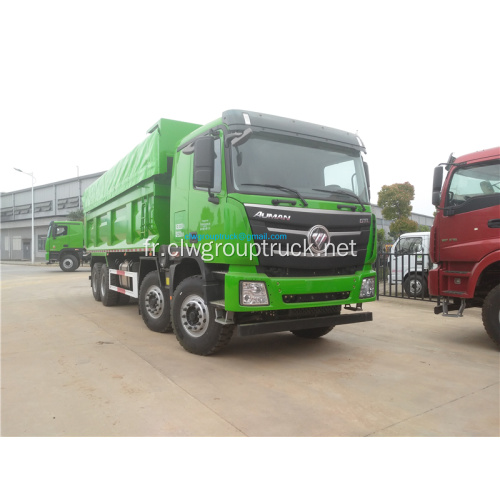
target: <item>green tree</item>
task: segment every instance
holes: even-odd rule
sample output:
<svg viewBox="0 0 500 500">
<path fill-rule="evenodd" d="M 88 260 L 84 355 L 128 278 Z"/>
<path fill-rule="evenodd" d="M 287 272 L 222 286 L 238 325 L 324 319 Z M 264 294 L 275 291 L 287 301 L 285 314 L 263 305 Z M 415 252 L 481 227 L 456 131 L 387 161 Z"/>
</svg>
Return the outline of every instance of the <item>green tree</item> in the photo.
<svg viewBox="0 0 500 500">
<path fill-rule="evenodd" d="M 389 233 L 392 237 L 396 238 L 400 236 L 401 234 L 411 232 L 417 232 L 419 227 L 418 223 L 406 217 L 402 217 L 392 222 L 389 229 Z"/>
<path fill-rule="evenodd" d="M 388 238 L 387 237 L 384 229 L 378 229 L 377 232 L 377 244 L 379 252 L 383 252 L 385 247 L 385 245 L 392 243 L 392 239 Z"/>
<path fill-rule="evenodd" d="M 381 207 L 383 217 L 387 220 L 396 220 L 404 218 L 409 218 L 413 207 L 412 208 L 411 202 L 414 198 L 415 194 L 414 186 L 408 182 L 402 183 L 397 183 L 390 185 L 383 185 L 378 194 L 378 200 L 377 204 Z"/>
<path fill-rule="evenodd" d="M 84 221 L 84 213 L 82 209 L 79 209 L 69 213 L 67 217 L 68 217 L 68 220 L 73 221 Z"/>
</svg>

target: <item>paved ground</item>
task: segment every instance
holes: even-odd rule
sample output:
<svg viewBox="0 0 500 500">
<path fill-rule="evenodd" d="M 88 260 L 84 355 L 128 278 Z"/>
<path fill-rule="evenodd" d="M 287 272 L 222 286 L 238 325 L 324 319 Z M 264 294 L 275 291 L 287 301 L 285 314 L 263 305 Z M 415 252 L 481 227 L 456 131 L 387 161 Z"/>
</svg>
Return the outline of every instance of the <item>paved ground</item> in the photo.
<svg viewBox="0 0 500 500">
<path fill-rule="evenodd" d="M 434 316 L 431 303 L 385 298 L 364 308 L 374 312 L 374 322 L 337 327 L 320 340 L 305 340 L 286 333 L 234 339 L 220 354 L 207 358 L 190 355 L 179 346 L 174 335 L 150 332 L 144 325 L 135 305 L 106 308 L 92 298 L 86 267 L 74 273 L 63 273 L 56 267 L 3 265 L 2 272 L 1 435 L 6 436 L 499 436 L 499 353 L 482 328 L 479 310 L 468 310 L 462 319 Z"/>
</svg>

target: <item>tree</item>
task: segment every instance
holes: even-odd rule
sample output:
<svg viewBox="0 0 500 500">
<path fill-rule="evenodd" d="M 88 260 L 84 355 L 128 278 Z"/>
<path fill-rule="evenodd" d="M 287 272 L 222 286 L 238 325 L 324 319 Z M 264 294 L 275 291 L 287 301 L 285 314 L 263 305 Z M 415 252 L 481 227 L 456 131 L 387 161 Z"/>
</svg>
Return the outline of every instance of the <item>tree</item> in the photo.
<svg viewBox="0 0 500 500">
<path fill-rule="evenodd" d="M 68 216 L 67 215 L 69 221 L 83 221 L 84 219 L 84 213 L 82 209 L 79 209 L 69 213 Z"/>
<path fill-rule="evenodd" d="M 392 222 L 389 229 L 389 233 L 392 237 L 396 238 L 400 236 L 401 234 L 411 232 L 417 232 L 419 227 L 418 223 L 406 217 L 402 217 Z"/>
<path fill-rule="evenodd" d="M 392 240 L 386 237 L 386 234 L 384 229 L 378 229 L 377 232 L 377 243 L 378 251 L 380 252 L 384 252 L 385 250 L 385 246 L 393 242 L 392 241 Z"/>
<path fill-rule="evenodd" d="M 404 218 L 409 218 L 411 214 L 412 208 L 411 202 L 414 198 L 415 192 L 414 186 L 408 182 L 402 183 L 397 183 L 390 185 L 383 185 L 378 194 L 378 204 L 381 208 L 383 217 L 387 220 L 396 220 Z"/>
</svg>

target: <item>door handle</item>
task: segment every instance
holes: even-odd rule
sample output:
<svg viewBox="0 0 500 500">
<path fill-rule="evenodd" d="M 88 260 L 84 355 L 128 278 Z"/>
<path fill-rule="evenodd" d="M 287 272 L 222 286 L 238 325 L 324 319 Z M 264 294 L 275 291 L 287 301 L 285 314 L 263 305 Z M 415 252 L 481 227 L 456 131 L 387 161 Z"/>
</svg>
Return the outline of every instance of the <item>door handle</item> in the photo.
<svg viewBox="0 0 500 500">
<path fill-rule="evenodd" d="M 500 228 L 500 219 L 492 219 L 488 221 L 488 227 L 491 228 Z"/>
</svg>

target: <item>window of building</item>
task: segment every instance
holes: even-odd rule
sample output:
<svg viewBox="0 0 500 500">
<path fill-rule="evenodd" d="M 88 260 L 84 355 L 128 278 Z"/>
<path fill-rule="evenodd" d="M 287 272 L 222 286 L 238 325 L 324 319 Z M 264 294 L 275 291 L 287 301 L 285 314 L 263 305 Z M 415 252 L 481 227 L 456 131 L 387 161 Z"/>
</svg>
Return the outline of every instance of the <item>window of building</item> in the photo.
<svg viewBox="0 0 500 500">
<path fill-rule="evenodd" d="M 38 251 L 45 251 L 45 246 L 47 237 L 39 235 L 38 238 Z"/>
</svg>

